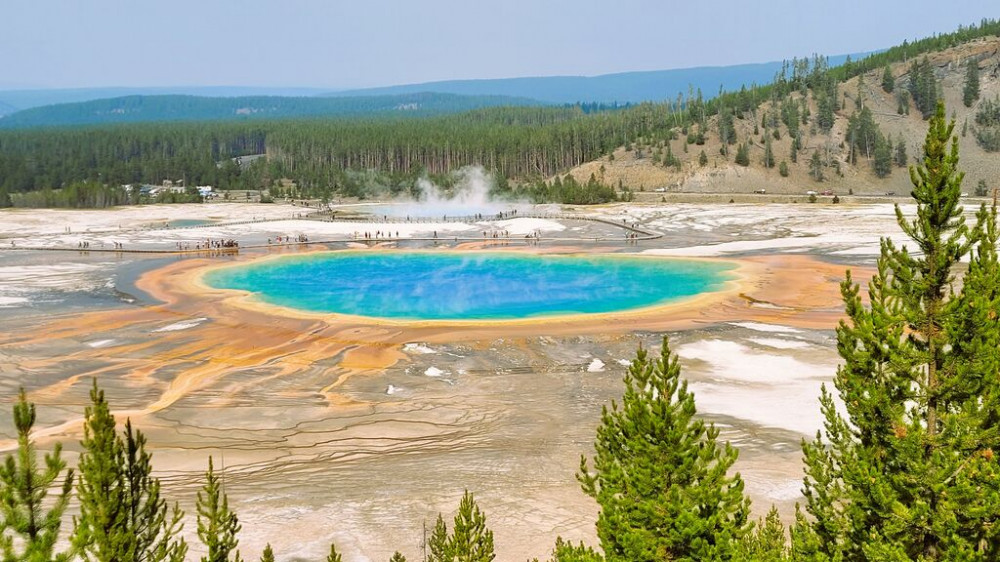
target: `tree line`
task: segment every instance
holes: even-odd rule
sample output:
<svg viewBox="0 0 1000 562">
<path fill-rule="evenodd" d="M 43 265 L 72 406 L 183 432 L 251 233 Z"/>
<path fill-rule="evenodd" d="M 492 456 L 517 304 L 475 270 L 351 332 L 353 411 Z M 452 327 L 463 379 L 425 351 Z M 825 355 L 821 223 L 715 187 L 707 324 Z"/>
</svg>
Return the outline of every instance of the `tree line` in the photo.
<svg viewBox="0 0 1000 562">
<path fill-rule="evenodd" d="M 513 186 L 536 184 L 625 146 L 660 146 L 681 136 L 687 144 L 704 145 L 713 118 L 727 159 L 732 145 L 749 140 L 737 138 L 734 119 L 756 118 L 759 106 L 768 101 L 772 110 L 764 117 L 764 135 L 777 132 L 781 122 L 793 140 L 792 163 L 797 161 L 803 125 L 813 124 L 820 133 L 830 131 L 838 105 L 838 84 L 850 78 L 900 62 L 911 61 L 907 88 L 895 88 L 895 78 L 883 76 L 883 88 L 897 92 L 901 112 L 909 110 L 911 98 L 926 119 L 935 110 L 937 87 L 931 66 L 920 56 L 984 36 L 1000 34 L 1000 20 L 986 20 L 976 25 L 897 46 L 832 68 L 821 55 L 787 62 L 770 84 L 746 86 L 710 97 L 693 89 L 671 101 L 624 106 L 585 104 L 557 107 L 489 107 L 460 114 L 422 118 L 360 118 L 328 120 L 209 121 L 198 123 L 156 123 L 0 131 L 0 203 L 8 196 L 49 188 L 56 191 L 75 182 L 89 181 L 115 185 L 185 179 L 187 185 L 212 185 L 219 189 L 269 189 L 285 178 L 293 181 L 298 197 L 329 198 L 337 196 L 364 197 L 390 186 L 403 185 L 424 174 L 445 174 L 468 165 L 480 165 Z M 971 104 L 978 95 L 978 78 L 969 67 L 965 90 Z M 267 155 L 243 166 L 233 158 L 256 154 Z M 677 160 L 669 153 L 660 160 L 669 167 Z M 816 115 L 810 115 L 808 96 L 812 96 Z"/>
</svg>

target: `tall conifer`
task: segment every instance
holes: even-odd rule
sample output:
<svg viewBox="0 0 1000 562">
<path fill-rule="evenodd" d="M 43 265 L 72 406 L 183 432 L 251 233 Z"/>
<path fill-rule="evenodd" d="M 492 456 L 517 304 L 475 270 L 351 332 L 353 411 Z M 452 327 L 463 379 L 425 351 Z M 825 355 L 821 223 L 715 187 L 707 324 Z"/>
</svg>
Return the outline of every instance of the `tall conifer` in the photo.
<svg viewBox="0 0 1000 562">
<path fill-rule="evenodd" d="M 229 509 L 227 496 L 219 479 L 214 472 L 213 458 L 209 456 L 209 464 L 204 487 L 198 494 L 197 508 L 198 536 L 207 549 L 207 555 L 201 558 L 201 562 L 241 562 L 238 546 L 238 534 L 241 529 L 237 515 Z"/>
<path fill-rule="evenodd" d="M 127 421 L 123 434 L 116 433 L 116 422 L 95 379 L 91 392 L 91 404 L 85 411 L 84 435 L 78 470 L 77 494 L 80 504 L 80 515 L 76 519 L 72 545 L 83 559 L 104 562 L 127 560 L 138 562 L 180 562 L 186 554 L 187 548 L 185 541 L 177 536 L 181 532 L 183 514 L 177 505 L 169 513 L 165 500 L 160 496 L 160 481 L 152 476 L 151 456 L 145 449 L 146 438 Z"/>
<path fill-rule="evenodd" d="M 981 209 L 975 229 L 966 227 L 960 202 L 962 173 L 958 171 L 958 143 L 953 134 L 954 122 L 948 123 L 941 102 L 930 122 L 921 166 L 909 169 L 917 208 L 916 219 L 907 219 L 897 205 L 897 223 L 916 246 L 915 252 L 883 239 L 876 273 L 868 285 L 869 304 L 865 304 L 849 272 L 841 287 L 848 318 L 838 326 L 838 350 L 844 362 L 836 374 L 835 387 L 844 412 L 825 387 L 820 401 L 825 418 L 824 430 L 812 441 L 803 443 L 806 465 L 804 510 L 799 510 L 792 535 L 795 560 L 1000 560 L 1000 473 L 995 455 L 1000 445 L 1000 379 L 998 375 L 1000 332 L 995 209 Z M 973 258 L 961 290 L 956 294 L 955 268 L 970 252 Z"/>
<path fill-rule="evenodd" d="M 47 502 L 50 491 L 66 467 L 65 461 L 61 457 L 61 445 L 56 443 L 52 452 L 45 455 L 43 468 L 39 469 L 36 449 L 30 434 L 36 419 L 35 406 L 27 401 L 25 392 L 22 387 L 13 410 L 13 420 L 18 436 L 18 447 L 16 453 L 7 457 L 5 463 L 0 466 L 0 558 L 5 562 L 23 561 L 28 562 L 64 562 L 70 559 L 70 552 L 55 553 L 55 546 L 59 538 L 62 517 L 67 506 L 72 489 L 73 471 L 68 469 L 54 499 Z"/>
<path fill-rule="evenodd" d="M 606 558 L 609 562 L 637 562 L 671 560 L 731 560 L 736 554 L 737 544 L 748 529 L 749 500 L 744 497 L 742 477 L 728 474 L 739 453 L 728 444 L 718 444 L 718 429 L 696 418 L 695 398 L 681 378 L 677 356 L 672 356 L 665 337 L 659 360 L 649 359 L 645 350 L 639 350 L 625 377 L 625 391 L 621 406 L 613 401 L 610 409 L 604 407 L 595 445 L 592 473 L 585 457 L 581 459 L 579 478 L 585 492 L 596 499 L 600 507 L 596 529 Z"/>
</svg>

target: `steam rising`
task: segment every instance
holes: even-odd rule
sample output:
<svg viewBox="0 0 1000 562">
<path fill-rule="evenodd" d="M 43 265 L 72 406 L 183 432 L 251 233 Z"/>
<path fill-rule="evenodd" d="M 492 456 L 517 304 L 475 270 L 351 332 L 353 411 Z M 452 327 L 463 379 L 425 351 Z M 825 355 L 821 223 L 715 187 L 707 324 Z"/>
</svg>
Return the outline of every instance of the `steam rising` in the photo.
<svg viewBox="0 0 1000 562">
<path fill-rule="evenodd" d="M 470 166 L 462 168 L 455 172 L 457 178 L 453 187 L 445 188 L 437 185 L 425 178 L 418 179 L 416 185 L 420 193 L 416 201 L 393 206 L 392 214 L 403 214 L 424 217 L 450 216 L 455 217 L 477 215 L 495 215 L 500 212 L 508 212 L 526 204 L 497 200 L 490 196 L 496 182 L 481 166 Z"/>
</svg>

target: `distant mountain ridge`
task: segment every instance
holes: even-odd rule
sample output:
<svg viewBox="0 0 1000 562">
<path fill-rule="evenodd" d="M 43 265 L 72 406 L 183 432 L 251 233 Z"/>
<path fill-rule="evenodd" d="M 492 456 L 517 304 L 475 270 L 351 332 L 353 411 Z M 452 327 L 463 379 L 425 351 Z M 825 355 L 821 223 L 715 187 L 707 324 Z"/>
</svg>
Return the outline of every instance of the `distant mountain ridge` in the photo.
<svg viewBox="0 0 1000 562">
<path fill-rule="evenodd" d="M 345 97 L 283 97 L 275 96 L 207 97 L 177 95 L 145 96 L 139 95 L 36 107 L 0 117 L 0 129 L 111 124 L 120 123 L 229 120 L 383 116 L 430 116 L 496 106 L 526 106 L 543 105 L 539 101 L 526 98 L 482 95 L 474 96 L 422 92 L 396 95 Z"/>
<path fill-rule="evenodd" d="M 22 110 L 49 105 L 83 102 L 100 99 L 115 98 L 130 96 L 179 95 L 209 97 L 278 96 L 313 96 L 325 93 L 329 89 L 313 88 L 283 88 L 228 86 L 208 86 L 204 87 L 112 87 L 90 88 L 40 89 L 22 89 L 0 90 L 0 116 Z"/>
<path fill-rule="evenodd" d="M 785 62 L 760 63 L 725 66 L 617 73 L 590 77 L 582 76 L 561 76 L 442 81 L 331 92 L 323 95 L 333 97 L 352 96 L 395 95 L 418 92 L 433 92 L 463 95 L 499 95 L 530 98 L 554 104 L 590 103 L 640 103 L 646 101 L 672 100 L 680 93 L 686 94 L 689 88 L 701 89 L 706 98 L 714 97 L 720 89 L 736 90 L 745 85 L 770 83 Z M 828 57 L 832 66 L 841 64 L 849 57 L 856 59 L 868 53 Z"/>
</svg>

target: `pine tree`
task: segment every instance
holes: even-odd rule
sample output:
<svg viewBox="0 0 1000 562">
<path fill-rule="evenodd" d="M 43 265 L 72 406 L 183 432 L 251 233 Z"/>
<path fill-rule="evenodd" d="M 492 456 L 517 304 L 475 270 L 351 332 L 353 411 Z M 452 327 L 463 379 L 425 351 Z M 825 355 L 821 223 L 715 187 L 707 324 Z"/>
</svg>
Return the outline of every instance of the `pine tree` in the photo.
<svg viewBox="0 0 1000 562">
<path fill-rule="evenodd" d="M 125 523 L 126 519 L 125 484 L 122 477 L 122 468 L 124 456 L 116 430 L 116 423 L 105 400 L 103 391 L 99 390 L 95 378 L 90 392 L 91 404 L 85 409 L 84 436 L 81 442 L 82 450 L 78 464 L 77 495 L 80 505 L 80 516 L 75 519 L 73 546 L 84 560 L 108 562 L 130 558 L 135 553 L 129 552 L 130 542 Z"/>
<path fill-rule="evenodd" d="M 735 157 L 735 161 L 738 165 L 745 166 L 749 166 L 749 149 L 748 144 L 744 142 L 738 145 L 737 152 Z"/>
<path fill-rule="evenodd" d="M 958 171 L 958 141 L 953 135 L 954 121 L 946 123 L 944 105 L 939 103 L 929 125 L 921 166 L 909 169 L 918 216 L 910 220 L 896 207 L 899 226 L 920 251 L 913 253 L 884 238 L 876 272 L 868 286 L 869 305 L 865 305 L 850 273 L 841 286 L 848 319 L 838 326 L 838 351 L 845 362 L 836 373 L 835 386 L 846 415 L 841 414 L 831 392 L 823 388 L 821 400 L 825 428 L 811 442 L 802 442 L 807 470 L 804 482 L 805 508 L 799 510 L 792 536 L 796 560 L 997 560 L 1000 556 L 1000 474 L 995 453 L 1000 447 L 1000 271 L 996 256 L 996 209 L 981 209 L 974 229 L 966 227 L 960 201 L 962 173 Z M 955 294 L 954 268 L 971 252 L 972 260 L 960 291 Z"/>
<path fill-rule="evenodd" d="M 810 159 L 809 166 L 809 173 L 816 182 L 823 182 L 824 177 L 822 158 L 818 150 L 815 150 Z"/>
<path fill-rule="evenodd" d="M 899 167 L 906 167 L 908 162 L 908 157 L 904 138 L 900 135 L 895 146 L 894 159 L 895 165 Z"/>
<path fill-rule="evenodd" d="M 603 562 L 604 558 L 598 553 L 591 548 L 586 546 L 581 542 L 578 546 L 568 541 L 564 541 L 561 537 L 557 537 L 555 547 L 549 562 Z"/>
<path fill-rule="evenodd" d="M 895 86 L 895 79 L 889 65 L 886 65 L 883 70 L 882 83 L 882 89 L 887 93 L 893 93 Z"/>
<path fill-rule="evenodd" d="M 967 68 L 963 90 L 963 102 L 966 107 L 971 107 L 975 101 L 979 99 L 980 93 L 980 85 L 978 61 L 971 57 L 967 64 Z"/>
<path fill-rule="evenodd" d="M 886 177 L 891 174 L 893 153 L 892 148 L 891 141 L 879 132 L 876 136 L 875 140 L 872 166 L 877 177 L 882 178 Z"/>
<path fill-rule="evenodd" d="M 753 532 L 748 534 L 742 543 L 739 559 L 749 562 L 781 562 L 789 559 L 787 545 L 785 537 L 785 528 L 781 521 L 779 513 L 776 507 L 772 506 L 766 517 L 759 520 Z"/>
<path fill-rule="evenodd" d="M 493 533 L 486 525 L 486 519 L 476 503 L 473 495 L 466 490 L 460 503 L 458 512 L 455 517 L 453 529 L 448 544 L 448 551 L 455 562 L 492 562 L 495 558 L 493 538 Z"/>
<path fill-rule="evenodd" d="M 789 171 L 788 165 L 786 161 L 782 160 L 779 164 L 779 173 L 781 177 L 788 177 Z"/>
<path fill-rule="evenodd" d="M 428 542 L 428 547 L 429 551 L 428 562 L 451 562 L 454 557 L 451 551 L 448 532 L 446 524 L 441 514 L 439 514 L 430 538 Z"/>
<path fill-rule="evenodd" d="M 708 159 L 707 155 L 704 150 L 701 150 L 699 155 L 698 160 L 700 166 L 704 166 L 708 164 Z"/>
<path fill-rule="evenodd" d="M 773 168 L 775 165 L 775 160 L 772 147 L 771 139 L 772 138 L 768 137 L 765 142 L 765 150 L 763 160 L 763 164 L 768 168 Z"/>
<path fill-rule="evenodd" d="M 215 474 L 212 457 L 210 456 L 205 486 L 197 495 L 197 512 L 198 536 L 207 549 L 207 556 L 201 557 L 201 562 L 241 562 L 238 546 L 238 534 L 241 529 L 237 515 L 229 509 L 228 498 L 219 479 Z"/>
<path fill-rule="evenodd" d="M 389 562 L 406 562 L 406 558 L 400 552 L 396 551 L 391 557 Z"/>
<path fill-rule="evenodd" d="M 91 405 L 86 410 L 77 489 L 81 514 L 75 521 L 73 545 L 83 559 L 99 561 L 133 560 L 137 562 L 173 562 L 183 560 L 187 550 L 186 542 L 178 536 L 182 528 L 183 513 L 176 504 L 169 515 L 166 503 L 160 496 L 160 481 L 152 476 L 151 456 L 145 449 L 145 436 L 133 429 L 129 420 L 122 435 L 117 434 L 115 421 L 95 378 L 91 392 Z"/>
<path fill-rule="evenodd" d="M 45 455 L 43 469 L 39 470 L 36 450 L 30 434 L 36 419 L 35 406 L 27 401 L 25 390 L 21 388 L 18 400 L 13 409 L 13 420 L 18 436 L 17 454 L 8 456 L 0 469 L 0 555 L 4 562 L 24 561 L 29 562 L 64 562 L 70 559 L 70 552 L 55 553 L 55 546 L 59 538 L 62 517 L 71 495 L 73 480 L 73 470 L 68 470 L 57 495 L 46 510 L 45 504 L 50 490 L 66 467 L 65 461 L 61 457 L 61 445 L 56 443 L 52 452 Z"/>
<path fill-rule="evenodd" d="M 4 187 L 0 187 L 0 208 L 8 208 L 13 206 L 13 202 L 9 193 Z"/>
<path fill-rule="evenodd" d="M 330 548 L 330 552 L 326 558 L 326 562 L 342 562 L 342 556 L 338 553 L 336 549 L 335 544 L 331 544 Z"/>
<path fill-rule="evenodd" d="M 718 444 L 718 429 L 696 418 L 694 397 L 681 377 L 678 359 L 670 353 L 668 343 L 664 337 L 660 358 L 654 361 L 640 348 L 624 379 L 625 390 L 621 405 L 615 402 L 603 409 L 596 439 L 592 473 L 586 458 L 582 458 L 578 477 L 585 493 L 596 499 L 600 507 L 597 530 L 606 559 L 611 562 L 639 562 L 681 559 L 704 560 L 731 560 L 747 528 L 749 501 L 743 496 L 743 482 L 740 475 L 727 475 L 739 453 L 728 444 Z"/>
</svg>

